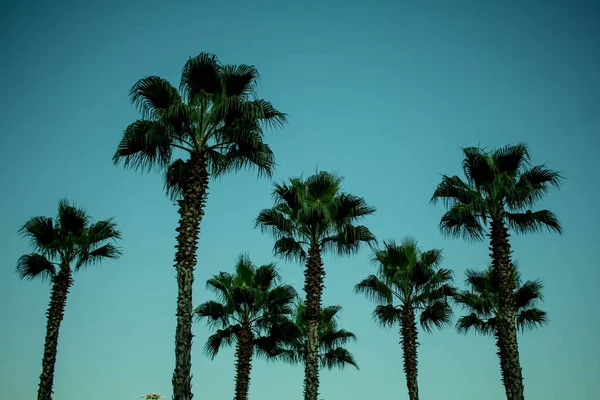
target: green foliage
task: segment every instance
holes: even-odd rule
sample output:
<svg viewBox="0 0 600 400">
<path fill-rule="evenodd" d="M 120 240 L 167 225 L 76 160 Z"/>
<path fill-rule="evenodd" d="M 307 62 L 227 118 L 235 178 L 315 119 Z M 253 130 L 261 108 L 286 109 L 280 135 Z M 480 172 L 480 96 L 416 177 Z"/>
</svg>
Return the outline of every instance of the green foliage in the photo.
<svg viewBox="0 0 600 400">
<path fill-rule="evenodd" d="M 70 204 L 65 200 L 61 200 L 58 205 L 58 212 L 55 219 L 39 216 L 31 218 L 18 230 L 22 236 L 28 239 L 35 252 L 20 257 L 17 263 L 17 274 L 23 279 L 29 280 L 36 278 L 46 279 L 54 277 L 57 272 L 56 266 L 69 266 L 74 262 L 76 271 L 84 266 L 97 263 L 104 259 L 117 259 L 122 252 L 113 243 L 122 237 L 113 219 L 104 220 L 92 223 L 90 217 L 83 209 Z"/>
<path fill-rule="evenodd" d="M 338 314 L 341 310 L 341 306 L 330 306 L 322 308 L 319 322 L 318 341 L 318 355 L 320 367 L 330 369 L 337 368 L 342 369 L 349 365 L 359 368 L 351 352 L 345 347 L 349 341 L 357 341 L 354 333 L 339 328 L 337 322 Z M 303 364 L 306 357 L 308 345 L 308 330 L 304 302 L 298 302 L 293 315 L 278 324 L 277 328 L 277 335 L 280 339 L 279 345 L 275 352 L 277 358 L 292 364 Z"/>
<path fill-rule="evenodd" d="M 307 257 L 307 247 L 315 244 L 326 251 L 332 251 L 340 255 L 356 253 L 362 244 L 374 242 L 376 237 L 364 226 L 355 224 L 356 222 L 375 212 L 375 208 L 368 205 L 364 199 L 344 192 L 341 188 L 342 178 L 329 172 L 319 172 L 307 178 L 297 177 L 292 178 L 287 182 L 275 183 L 273 193 L 275 203 L 274 207 L 262 210 L 256 220 L 255 226 L 271 233 L 275 238 L 274 252 L 282 258 L 304 262 Z"/>
<path fill-rule="evenodd" d="M 456 325 L 458 332 L 466 334 L 471 331 L 487 335 L 495 335 L 497 324 L 499 289 L 494 279 L 492 268 L 483 271 L 466 270 L 466 278 L 467 290 L 458 291 L 454 297 L 455 302 L 463 307 L 467 314 L 459 318 Z M 536 307 L 537 302 L 543 300 L 543 284 L 541 280 L 521 282 L 521 277 L 515 266 L 513 272 L 513 298 L 516 312 L 515 317 L 517 328 L 522 331 L 545 325 L 547 321 L 547 314 Z"/>
<path fill-rule="evenodd" d="M 528 149 L 525 143 L 507 146 L 491 151 L 473 147 L 464 148 L 463 169 L 466 181 L 457 176 L 451 177 L 444 175 L 430 202 L 442 201 L 448 209 L 440 221 L 440 229 L 444 234 L 464 238 L 468 240 L 483 240 L 486 232 L 487 222 L 490 218 L 502 219 L 514 230 L 519 233 L 536 232 L 546 228 L 551 231 L 562 232 L 562 227 L 553 213 L 547 210 L 533 212 L 529 209 L 553 187 L 559 187 L 562 179 L 558 172 L 548 169 L 543 165 L 532 166 Z"/>
<path fill-rule="evenodd" d="M 140 79 L 130 90 L 130 100 L 139 110 L 141 118 L 128 126 L 113 158 L 115 164 L 122 162 L 125 167 L 144 170 L 155 168 L 165 171 L 165 188 L 170 197 L 177 199 L 185 182 L 187 161 L 180 159 L 173 160 L 174 151 L 197 154 L 206 160 L 209 174 L 216 175 L 243 168 L 256 168 L 259 174 L 271 175 L 274 165 L 273 151 L 263 141 L 264 127 L 281 127 L 286 121 L 286 115 L 278 111 L 267 101 L 256 98 L 256 86 L 259 75 L 255 67 L 246 65 L 222 65 L 213 54 L 202 53 L 187 62 L 183 68 L 179 91 L 163 78 L 151 76 Z"/>
<path fill-rule="evenodd" d="M 435 249 L 423 252 L 418 249 L 416 240 L 405 238 L 399 246 L 394 241 L 384 242 L 384 249 L 374 249 L 373 261 L 378 267 L 377 274 L 369 276 L 355 286 L 355 292 L 364 294 L 370 299 L 380 303 L 374 310 L 374 319 L 383 326 L 394 326 L 402 323 L 402 311 L 408 308 L 420 312 L 420 323 L 425 330 L 430 331 L 435 327 L 440 328 L 450 323 L 452 314 L 447 298 L 453 295 L 455 290 L 451 285 L 452 281 L 452 271 L 439 267 L 442 261 L 441 251 Z"/>
<path fill-rule="evenodd" d="M 274 330 L 274 325 L 292 312 L 294 299 L 298 295 L 292 286 L 279 283 L 280 278 L 273 264 L 269 264 L 257 267 L 253 264 L 247 255 L 241 255 L 237 260 L 234 274 L 222 272 L 214 276 L 207 281 L 207 287 L 217 294 L 217 300 L 208 301 L 198 306 L 194 311 L 197 319 L 206 321 L 216 332 L 210 336 L 205 346 L 205 353 L 213 359 L 222 346 L 228 346 L 236 342 L 240 329 L 245 328 L 251 329 L 253 338 L 254 350 L 263 355 L 270 355 L 276 345 L 276 337 L 272 334 Z"/>
</svg>

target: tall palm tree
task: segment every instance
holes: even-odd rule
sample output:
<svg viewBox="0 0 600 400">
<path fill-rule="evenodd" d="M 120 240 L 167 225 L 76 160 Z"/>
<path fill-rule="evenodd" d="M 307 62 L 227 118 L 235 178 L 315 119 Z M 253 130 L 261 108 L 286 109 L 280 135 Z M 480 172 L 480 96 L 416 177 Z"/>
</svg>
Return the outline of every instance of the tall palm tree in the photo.
<svg viewBox="0 0 600 400">
<path fill-rule="evenodd" d="M 345 346 L 349 341 L 356 341 L 355 333 L 339 328 L 337 323 L 338 313 L 342 310 L 339 305 L 324 307 L 321 311 L 318 336 L 318 356 L 320 367 L 330 369 L 337 368 L 341 369 L 349 365 L 359 368 L 352 354 Z M 281 341 L 274 352 L 276 357 L 291 364 L 305 364 L 308 346 L 308 335 L 306 315 L 306 305 L 302 302 L 298 302 L 292 316 L 284 323 L 280 323 L 274 328 L 281 328 L 282 332 L 277 331 L 276 337 Z"/>
<path fill-rule="evenodd" d="M 175 357 L 176 363 L 173 378 L 174 400 L 191 400 L 191 360 L 192 330 L 192 290 L 200 223 L 203 216 L 210 175 L 216 176 L 248 167 L 254 168 L 261 174 L 270 176 L 274 166 L 273 152 L 263 141 L 263 126 L 281 126 L 286 120 L 286 115 L 278 111 L 267 101 L 255 98 L 255 90 L 259 73 L 253 65 L 222 65 L 213 54 L 202 53 L 186 62 L 178 91 L 166 80 L 157 76 L 143 77 L 131 88 L 130 99 L 140 110 L 141 118 L 128 126 L 113 158 L 115 165 L 122 160 L 125 167 L 147 170 L 155 168 L 165 171 L 165 188 L 169 196 L 177 202 L 180 214 L 175 259 L 178 287 Z M 175 158 L 174 152 L 183 155 L 187 159 Z"/>
<path fill-rule="evenodd" d="M 532 166 L 528 147 L 523 143 L 504 147 L 490 151 L 474 147 L 464 148 L 463 169 L 466 181 L 457 176 L 451 177 L 444 175 L 433 195 L 431 202 L 443 201 L 448 210 L 440 220 L 440 231 L 446 235 L 481 241 L 487 236 L 490 242 L 493 275 L 499 287 L 499 299 L 497 321 L 502 375 L 506 394 L 508 400 L 524 400 L 524 388 L 518 348 L 514 306 L 512 300 L 513 283 L 508 228 L 520 233 L 540 232 L 546 227 L 549 231 L 562 232 L 562 227 L 554 214 L 549 210 L 531 211 L 536 202 L 548 192 L 551 187 L 558 187 L 562 179 L 559 173 L 548 169 L 543 165 Z"/>
<path fill-rule="evenodd" d="M 305 400 L 317 400 L 319 384 L 318 368 L 318 350 L 319 342 L 318 329 L 321 312 L 321 301 L 325 273 L 322 260 L 322 252 L 332 251 L 339 255 L 353 254 L 358 251 L 363 243 L 369 243 L 375 240 L 374 235 L 364 226 L 355 224 L 363 218 L 374 213 L 375 208 L 368 205 L 363 198 L 343 192 L 341 186 L 343 178 L 331 173 L 322 171 L 306 178 L 298 177 L 292 178 L 287 182 L 275 183 L 273 193 L 275 204 L 272 208 L 261 210 L 255 224 L 264 232 L 269 231 L 275 238 L 274 253 L 286 259 L 296 260 L 305 264 L 306 319 L 308 335 L 308 347 L 306 357 L 304 388 Z"/>
<path fill-rule="evenodd" d="M 60 325 L 63 319 L 68 292 L 73 283 L 72 274 L 89 265 L 98 263 L 105 259 L 117 259 L 122 252 L 112 243 L 121 237 L 112 218 L 92 223 L 89 215 L 82 209 L 69 204 L 65 199 L 58 202 L 58 212 L 56 218 L 40 216 L 30 218 L 18 231 L 31 242 L 34 252 L 20 257 L 17 263 L 16 271 L 20 278 L 27 280 L 37 279 L 50 280 L 52 285 L 49 307 L 47 313 L 47 323 L 44 350 L 38 395 L 38 400 L 48 400 L 52 399 L 55 366 Z"/>
<path fill-rule="evenodd" d="M 496 337 L 498 352 L 500 356 L 500 346 L 498 342 L 498 330 L 497 317 L 499 310 L 499 288 L 491 267 L 484 271 L 477 271 L 469 270 L 465 271 L 468 289 L 459 291 L 454 296 L 455 302 L 463 307 L 467 314 L 460 317 L 457 322 L 456 327 L 459 333 L 467 333 L 472 331 L 486 335 L 492 335 Z M 522 331 L 545 325 L 547 321 L 547 314 L 535 306 L 537 302 L 543 300 L 543 284 L 541 280 L 522 282 L 516 266 L 513 270 L 513 280 L 512 299 L 515 312 L 515 326 Z"/>
<path fill-rule="evenodd" d="M 246 400 L 248 396 L 252 358 L 253 354 L 270 355 L 276 348 L 277 338 L 272 335 L 274 325 L 292 311 L 293 302 L 297 294 L 291 285 L 279 284 L 279 276 L 273 263 L 256 268 L 247 255 L 241 255 L 236 262 L 235 274 L 222 272 L 207 281 L 207 287 L 217 293 L 219 301 L 207 301 L 196 308 L 195 313 L 198 318 L 207 320 L 212 327 L 216 328 L 216 332 L 209 337 L 205 346 L 205 352 L 213 359 L 222 346 L 227 346 L 236 343 L 236 357 L 235 400 Z"/>
<path fill-rule="evenodd" d="M 394 241 L 384 242 L 384 248 L 374 250 L 373 260 L 379 268 L 377 274 L 369 276 L 355 286 L 355 292 L 362 293 L 380 303 L 374 310 L 374 316 L 377 322 L 384 326 L 400 325 L 400 333 L 407 386 L 410 400 L 418 400 L 417 365 L 417 330 L 416 319 L 418 313 L 421 327 L 429 333 L 434 327 L 439 328 L 450 323 L 452 314 L 447 298 L 453 294 L 452 279 L 452 271 L 439 267 L 442 260 L 441 250 L 420 251 L 415 240 L 406 237 L 399 246 Z"/>
</svg>

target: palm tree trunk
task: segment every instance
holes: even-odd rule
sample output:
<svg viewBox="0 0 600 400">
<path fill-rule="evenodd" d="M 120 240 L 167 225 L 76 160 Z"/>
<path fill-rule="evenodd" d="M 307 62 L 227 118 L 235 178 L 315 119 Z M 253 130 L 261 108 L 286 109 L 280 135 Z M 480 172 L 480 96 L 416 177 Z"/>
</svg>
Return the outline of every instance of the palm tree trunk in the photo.
<svg viewBox="0 0 600 400">
<path fill-rule="evenodd" d="M 499 300 L 497 318 L 497 343 L 499 350 L 500 362 L 507 400 L 524 400 L 524 389 L 522 373 L 520 364 L 515 319 L 515 311 L 513 295 L 514 285 L 512 267 L 510 259 L 510 245 L 508 240 L 509 236 L 507 229 L 502 219 L 494 218 L 491 222 L 491 230 L 490 234 L 491 244 L 490 248 L 491 252 L 493 273 L 499 289 Z"/>
<path fill-rule="evenodd" d="M 243 326 L 239 333 L 236 352 L 236 375 L 235 400 L 247 400 L 248 396 L 250 379 L 251 363 L 253 346 L 252 339 L 252 334 L 249 328 Z"/>
<path fill-rule="evenodd" d="M 412 307 L 404 306 L 402 312 L 402 325 L 400 331 L 401 339 L 401 343 L 403 350 L 403 356 L 404 368 L 409 396 L 409 400 L 419 400 L 417 376 L 418 372 L 417 367 L 417 348 L 418 344 L 417 339 L 417 331 L 415 315 L 414 311 Z"/>
<path fill-rule="evenodd" d="M 321 299 L 324 286 L 323 282 L 325 274 L 321 257 L 321 250 L 318 244 L 311 244 L 309 251 L 305 272 L 305 284 L 304 289 L 306 296 L 306 305 L 305 314 L 307 326 L 308 344 L 305 361 L 304 400 L 317 400 L 319 385 L 318 334 L 321 309 Z"/>
<path fill-rule="evenodd" d="M 40 376 L 40 381 L 38 393 L 38 400 L 52 400 L 54 374 L 60 325 L 63 319 L 67 296 L 72 283 L 71 272 L 68 264 L 62 264 L 59 272 L 53 279 L 53 286 L 51 290 L 51 298 L 49 307 L 47 313 L 47 324 L 44 349 L 44 353 L 42 363 L 42 372 Z"/>
<path fill-rule="evenodd" d="M 196 257 L 201 219 L 204 214 L 203 210 L 207 195 L 208 181 L 208 174 L 204 157 L 197 153 L 192 153 L 189 163 L 189 177 L 182 191 L 182 199 L 178 201 L 180 218 L 179 222 L 176 248 L 175 265 L 177 272 L 178 293 L 177 306 L 177 321 L 175 343 L 175 357 L 176 363 L 172 381 L 173 387 L 173 400 L 191 400 L 193 396 L 191 389 L 191 374 L 192 318 L 193 309 L 192 296 L 192 289 L 194 278 L 193 274 L 196 264 Z"/>
</svg>

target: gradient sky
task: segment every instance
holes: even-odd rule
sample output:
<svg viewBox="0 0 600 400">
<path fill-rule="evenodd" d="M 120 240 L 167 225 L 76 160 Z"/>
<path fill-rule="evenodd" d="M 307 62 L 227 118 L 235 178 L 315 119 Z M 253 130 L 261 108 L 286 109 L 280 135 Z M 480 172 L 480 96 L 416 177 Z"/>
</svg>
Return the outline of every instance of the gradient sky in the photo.
<svg viewBox="0 0 600 400">
<path fill-rule="evenodd" d="M 242 1 L 224 2 L 182 1 L 91 1 L 21 2 L 5 0 L 0 4 L 0 116 L 1 120 L 0 183 L 3 193 L 0 214 L 0 399 L 34 399 L 40 374 L 49 290 L 48 283 L 19 281 L 14 271 L 17 258 L 31 249 L 15 232 L 31 215 L 55 216 L 57 201 L 65 197 L 84 206 L 96 220 L 114 216 L 123 232 L 123 258 L 76 274 L 61 330 L 55 380 L 56 400 L 134 399 L 151 390 L 170 396 L 174 356 L 176 280 L 173 265 L 177 209 L 164 197 L 160 174 L 139 174 L 112 165 L 111 158 L 125 127 L 139 116 L 126 97 L 133 82 L 146 75 L 159 75 L 178 85 L 181 68 L 189 57 L 208 50 L 226 63 L 256 64 L 262 76 L 258 94 L 289 114 L 289 126 L 267 136 L 279 163 L 276 180 L 321 169 L 340 172 L 347 191 L 364 197 L 379 210 L 366 223 L 381 240 L 413 235 L 424 249 L 443 248 L 447 267 L 454 269 L 462 286 L 464 268 L 484 268 L 488 262 L 488 246 L 440 236 L 437 226 L 444 207 L 428 205 L 441 173 L 460 174 L 461 146 L 498 146 L 525 140 L 530 146 L 534 161 L 562 171 L 567 179 L 560 191 L 554 191 L 538 206 L 555 211 L 566 228 L 563 236 L 546 234 L 513 237 L 514 254 L 526 279 L 544 278 L 550 326 L 519 336 L 527 399 L 594 399 L 600 391 L 597 243 L 600 238 L 597 148 L 600 144 L 600 2 L 596 1 Z M 374 304 L 353 293 L 353 285 L 374 270 L 366 250 L 351 259 L 324 258 L 327 272 L 324 304 L 342 304 L 340 326 L 355 332 L 360 342 L 350 346 L 362 370 L 322 372 L 321 391 L 323 399 L 407 399 L 397 329 L 381 329 L 371 321 Z M 271 205 L 271 183 L 246 172 L 212 182 L 200 239 L 194 304 L 213 298 L 204 288 L 205 279 L 221 270 L 231 271 L 238 253 L 247 251 L 257 264 L 271 262 L 272 240 L 252 227 L 258 211 Z M 504 395 L 492 337 L 460 336 L 450 329 L 419 337 L 419 382 L 422 399 L 502 399 Z M 201 353 L 209 331 L 200 323 L 194 325 L 193 388 L 197 400 L 223 400 L 233 398 L 233 350 L 225 350 L 212 362 Z M 252 372 L 250 398 L 267 400 L 302 398 L 302 368 L 256 361 Z M 278 261 L 283 278 L 302 290 L 302 266 Z"/>
</svg>

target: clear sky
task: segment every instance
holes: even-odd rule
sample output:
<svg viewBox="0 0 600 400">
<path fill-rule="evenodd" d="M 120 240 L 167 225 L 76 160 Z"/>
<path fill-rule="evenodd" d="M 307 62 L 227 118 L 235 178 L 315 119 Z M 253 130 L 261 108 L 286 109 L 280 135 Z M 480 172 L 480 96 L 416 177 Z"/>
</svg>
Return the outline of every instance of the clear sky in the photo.
<svg viewBox="0 0 600 400">
<path fill-rule="evenodd" d="M 600 234 L 597 200 L 599 195 L 597 152 L 600 129 L 600 2 L 596 1 L 231 1 L 95 1 L 20 2 L 5 0 L 0 4 L 0 132 L 0 186 L 2 190 L 0 214 L 0 399 L 34 399 L 41 367 L 49 284 L 20 282 L 14 272 L 16 259 L 30 249 L 15 231 L 32 215 L 54 216 L 58 200 L 64 197 L 83 205 L 96 220 L 114 216 L 123 232 L 123 259 L 84 270 L 75 277 L 60 335 L 55 381 L 56 400 L 134 399 L 152 390 L 170 396 L 174 349 L 176 283 L 173 266 L 177 210 L 164 196 L 159 174 L 144 175 L 113 166 L 110 160 L 125 127 L 139 116 L 126 95 L 137 78 L 157 74 L 178 84 L 180 69 L 189 57 L 208 50 L 225 62 L 255 64 L 262 75 L 259 94 L 289 114 L 289 126 L 267 136 L 278 158 L 277 180 L 319 169 L 337 171 L 346 178 L 344 187 L 379 209 L 366 223 L 381 240 L 413 235 L 424 249 L 443 248 L 447 265 L 462 285 L 464 268 L 484 268 L 488 262 L 487 245 L 443 238 L 436 227 L 444 208 L 428 204 L 441 173 L 460 174 L 461 146 L 498 146 L 523 140 L 530 145 L 535 162 L 563 171 L 567 179 L 561 191 L 553 191 L 539 206 L 555 211 L 566 228 L 563 236 L 545 234 L 513 237 L 514 254 L 526 279 L 544 278 L 550 326 L 519 336 L 527 399 L 594 399 L 600 391 L 599 313 L 597 244 Z M 321 392 L 324 399 L 407 398 L 397 329 L 383 330 L 370 320 L 374 305 L 351 291 L 356 283 L 374 270 L 366 250 L 351 259 L 324 258 L 327 272 L 324 305 L 342 304 L 341 326 L 356 333 L 360 341 L 351 347 L 362 369 L 321 373 Z M 213 298 L 204 288 L 205 279 L 221 270 L 232 271 L 236 256 L 244 250 L 257 264 L 271 262 L 272 240 L 252 227 L 258 211 L 271 205 L 271 183 L 246 172 L 212 182 L 200 239 L 194 304 Z M 423 399 L 503 399 L 494 339 L 459 335 L 448 329 L 419 337 L 419 383 Z M 224 351 L 212 362 L 201 353 L 209 330 L 196 323 L 193 355 L 194 399 L 221 400 L 233 398 L 233 350 Z M 302 399 L 302 368 L 257 361 L 252 370 L 250 396 L 255 399 Z M 302 265 L 278 262 L 283 278 L 302 290 Z"/>
</svg>

